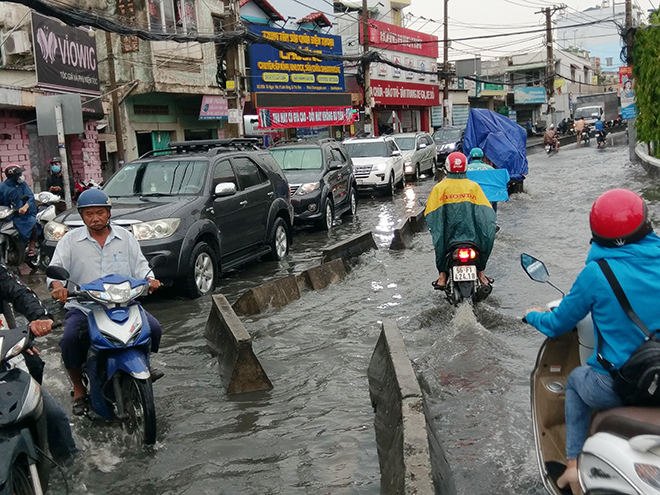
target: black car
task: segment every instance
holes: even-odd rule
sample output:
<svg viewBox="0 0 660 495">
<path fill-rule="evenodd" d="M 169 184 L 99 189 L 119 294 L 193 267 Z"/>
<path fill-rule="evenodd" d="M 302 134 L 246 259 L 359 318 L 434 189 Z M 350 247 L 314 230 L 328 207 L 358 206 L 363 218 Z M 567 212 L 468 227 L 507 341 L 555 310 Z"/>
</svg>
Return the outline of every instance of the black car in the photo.
<svg viewBox="0 0 660 495">
<path fill-rule="evenodd" d="M 455 151 L 463 152 L 463 142 L 465 134 L 465 130 L 458 127 L 443 127 L 434 132 L 433 137 L 436 146 L 437 158 L 437 162 L 439 166 L 443 165 L 448 155 Z"/>
<path fill-rule="evenodd" d="M 129 229 L 136 237 L 147 259 L 163 253 L 169 262 L 155 270 L 155 277 L 166 283 L 177 282 L 184 295 L 195 298 L 212 292 L 221 273 L 264 255 L 275 261 L 287 255 L 291 242 L 293 215 L 288 183 L 280 167 L 268 152 L 257 149 L 249 138 L 204 141 L 170 142 L 169 149 L 150 152 L 139 159 L 125 165 L 108 180 L 103 189 L 112 201 L 112 223 Z M 46 256 L 50 258 L 58 241 L 68 229 L 84 225 L 76 209 L 69 209 L 47 224 L 44 230 Z"/>
<path fill-rule="evenodd" d="M 342 214 L 355 215 L 357 208 L 357 189 L 351 159 L 342 144 L 332 139 L 324 139 L 317 141 L 285 143 L 271 148 L 270 152 L 284 172 L 288 180 L 291 193 L 291 201 L 294 207 L 296 224 L 313 224 L 320 230 L 330 230 L 333 224 L 333 220 Z"/>
</svg>

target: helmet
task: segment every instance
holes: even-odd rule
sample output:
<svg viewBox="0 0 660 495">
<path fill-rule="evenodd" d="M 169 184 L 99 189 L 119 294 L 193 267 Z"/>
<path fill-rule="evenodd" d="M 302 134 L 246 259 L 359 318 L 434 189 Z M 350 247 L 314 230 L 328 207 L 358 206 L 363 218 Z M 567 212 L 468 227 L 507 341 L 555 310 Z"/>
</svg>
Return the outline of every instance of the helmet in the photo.
<svg viewBox="0 0 660 495">
<path fill-rule="evenodd" d="M 106 207 L 111 208 L 112 205 L 110 200 L 106 193 L 99 189 L 88 189 L 81 193 L 77 201 L 77 206 L 78 210 L 89 207 Z"/>
<path fill-rule="evenodd" d="M 484 154 L 482 149 L 477 147 L 476 147 L 471 150 L 469 155 L 471 159 L 476 158 L 483 158 Z"/>
<path fill-rule="evenodd" d="M 648 216 L 647 205 L 641 197 L 632 191 L 625 189 L 612 189 L 599 196 L 593 204 L 590 215 L 590 225 L 594 242 L 604 247 L 617 247 L 637 242 L 652 232 L 652 226 Z"/>
<path fill-rule="evenodd" d="M 60 173 L 61 169 L 61 166 L 58 164 L 53 164 L 51 161 L 51 171 L 54 173 Z"/>
<path fill-rule="evenodd" d="M 20 176 L 24 171 L 25 169 L 19 166 L 14 164 L 11 164 L 5 168 L 4 172 L 6 177 L 9 178 L 15 177 L 16 178 Z"/>
<path fill-rule="evenodd" d="M 459 152 L 453 152 L 448 155 L 445 164 L 446 169 L 451 173 L 462 173 L 466 172 L 467 166 L 467 158 L 463 153 Z"/>
<path fill-rule="evenodd" d="M 549 129 L 552 129 L 550 130 L 554 129 L 554 124 L 550 124 L 549 127 Z"/>
</svg>

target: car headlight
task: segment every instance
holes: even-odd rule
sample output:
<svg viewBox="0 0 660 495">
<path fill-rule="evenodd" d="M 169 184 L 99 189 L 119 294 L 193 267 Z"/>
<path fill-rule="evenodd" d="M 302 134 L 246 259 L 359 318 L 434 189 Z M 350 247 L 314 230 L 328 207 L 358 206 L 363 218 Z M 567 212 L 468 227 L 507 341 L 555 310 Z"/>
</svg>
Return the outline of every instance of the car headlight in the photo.
<svg viewBox="0 0 660 495">
<path fill-rule="evenodd" d="M 64 235 L 68 231 L 69 227 L 61 223 L 57 222 L 53 220 L 48 222 L 44 228 L 44 238 L 49 241 L 59 241 Z"/>
<path fill-rule="evenodd" d="M 387 164 L 385 163 L 380 163 L 373 166 L 372 170 L 376 172 L 381 172 L 385 170 L 387 166 Z"/>
<path fill-rule="evenodd" d="M 295 194 L 298 195 L 305 195 L 310 193 L 320 188 L 320 183 L 318 182 L 314 182 L 316 183 L 306 183 L 301 185 L 297 190 Z"/>
<path fill-rule="evenodd" d="M 179 218 L 168 218 L 158 220 L 133 224 L 132 227 L 133 233 L 138 240 L 146 240 L 167 238 L 173 235 L 179 226 L 181 221 Z"/>
<path fill-rule="evenodd" d="M 408 167 L 409 166 L 412 164 L 412 159 L 405 159 L 404 164 L 404 166 Z"/>
<path fill-rule="evenodd" d="M 131 287 L 131 282 L 127 281 L 120 284 L 103 284 L 104 291 L 91 290 L 87 291 L 92 298 L 101 302 L 122 304 L 127 302 L 142 295 L 148 291 L 149 286 L 148 284 L 140 285 L 135 288 Z"/>
<path fill-rule="evenodd" d="M 454 151 L 456 148 L 456 144 L 454 143 L 449 143 L 442 146 L 442 151 Z"/>
</svg>

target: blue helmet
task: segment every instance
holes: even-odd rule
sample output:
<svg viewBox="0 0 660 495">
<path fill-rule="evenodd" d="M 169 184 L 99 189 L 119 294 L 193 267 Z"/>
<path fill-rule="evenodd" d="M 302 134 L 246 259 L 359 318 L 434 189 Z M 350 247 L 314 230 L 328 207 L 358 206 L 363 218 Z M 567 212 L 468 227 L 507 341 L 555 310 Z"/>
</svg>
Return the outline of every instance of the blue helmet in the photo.
<svg viewBox="0 0 660 495">
<path fill-rule="evenodd" d="M 475 147 L 470 151 L 470 155 L 469 155 L 471 159 L 478 158 L 483 158 L 484 154 L 482 149 L 477 147 Z"/>
<path fill-rule="evenodd" d="M 110 199 L 105 192 L 99 189 L 88 189 L 81 193 L 77 201 L 77 206 L 78 210 L 89 207 L 104 207 L 111 208 L 112 205 Z"/>
</svg>

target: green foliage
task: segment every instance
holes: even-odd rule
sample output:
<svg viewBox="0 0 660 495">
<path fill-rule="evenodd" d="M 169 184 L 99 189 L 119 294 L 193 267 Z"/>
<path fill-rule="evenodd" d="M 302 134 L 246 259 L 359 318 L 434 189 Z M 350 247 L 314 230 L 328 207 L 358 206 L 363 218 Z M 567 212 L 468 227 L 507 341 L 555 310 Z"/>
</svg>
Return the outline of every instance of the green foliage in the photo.
<svg viewBox="0 0 660 495">
<path fill-rule="evenodd" d="M 646 143 L 660 142 L 660 15 L 659 11 L 655 11 L 650 18 L 650 26 L 638 29 L 635 36 L 633 56 L 634 63 L 633 74 L 635 85 L 636 106 L 638 111 L 638 116 L 635 124 L 638 140 Z"/>
</svg>

